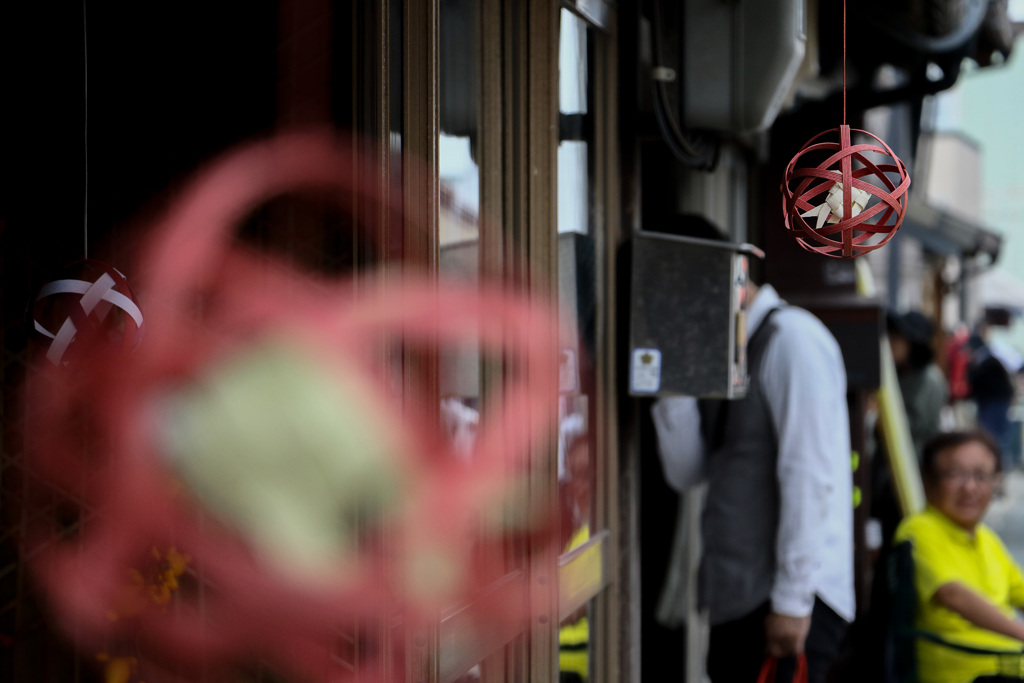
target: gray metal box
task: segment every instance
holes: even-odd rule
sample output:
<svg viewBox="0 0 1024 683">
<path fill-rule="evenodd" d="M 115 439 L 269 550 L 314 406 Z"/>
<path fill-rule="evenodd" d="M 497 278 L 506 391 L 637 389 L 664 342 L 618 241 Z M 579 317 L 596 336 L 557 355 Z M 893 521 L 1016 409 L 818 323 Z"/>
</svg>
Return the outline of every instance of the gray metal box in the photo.
<svg viewBox="0 0 1024 683">
<path fill-rule="evenodd" d="M 794 83 L 807 49 L 805 0 L 688 0 L 683 4 L 684 22 L 681 39 L 684 69 L 682 79 L 682 115 L 686 126 L 742 133 L 766 130 L 772 125 Z"/>
<path fill-rule="evenodd" d="M 746 346 L 746 309 L 747 255 L 760 253 L 755 246 L 639 231 L 632 239 L 632 275 L 630 325 L 629 388 L 631 396 L 689 395 L 703 397 L 738 398 L 744 396 L 747 387 Z"/>
</svg>

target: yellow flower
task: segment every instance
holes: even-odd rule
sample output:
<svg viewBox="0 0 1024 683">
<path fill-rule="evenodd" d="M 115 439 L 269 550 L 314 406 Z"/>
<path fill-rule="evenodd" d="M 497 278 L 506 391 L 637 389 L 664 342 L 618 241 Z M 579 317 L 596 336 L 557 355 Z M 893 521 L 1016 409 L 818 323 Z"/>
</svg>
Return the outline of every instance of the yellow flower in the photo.
<svg viewBox="0 0 1024 683">
<path fill-rule="evenodd" d="M 112 656 L 105 652 L 101 652 L 96 655 L 97 660 L 106 663 L 104 679 L 106 683 L 128 683 L 137 669 L 138 661 L 135 657 L 122 657 Z"/>
</svg>

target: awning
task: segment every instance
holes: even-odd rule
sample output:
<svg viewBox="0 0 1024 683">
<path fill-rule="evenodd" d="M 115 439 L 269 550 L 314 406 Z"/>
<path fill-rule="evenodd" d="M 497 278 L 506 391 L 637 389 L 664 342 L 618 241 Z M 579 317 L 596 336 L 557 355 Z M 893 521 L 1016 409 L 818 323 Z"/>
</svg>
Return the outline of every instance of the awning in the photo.
<svg viewBox="0 0 1024 683">
<path fill-rule="evenodd" d="M 1003 240 L 1001 235 L 963 216 L 921 201 L 911 201 L 903 223 L 903 229 L 907 235 L 919 240 L 927 250 L 940 255 L 973 257 L 987 254 L 990 264 L 996 263 Z"/>
<path fill-rule="evenodd" d="M 979 303 L 985 308 L 1006 308 L 1018 314 L 1024 312 L 1024 282 L 1012 274 L 997 267 L 978 274 L 975 279 Z"/>
</svg>

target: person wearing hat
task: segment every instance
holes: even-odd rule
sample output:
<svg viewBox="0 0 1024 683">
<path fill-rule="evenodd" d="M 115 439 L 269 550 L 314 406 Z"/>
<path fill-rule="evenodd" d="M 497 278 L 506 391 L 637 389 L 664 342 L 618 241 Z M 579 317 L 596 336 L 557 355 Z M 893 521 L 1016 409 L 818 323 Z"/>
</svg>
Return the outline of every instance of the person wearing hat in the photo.
<svg viewBox="0 0 1024 683">
<path fill-rule="evenodd" d="M 888 339 L 890 344 L 916 456 L 920 459 L 923 446 L 926 442 L 941 431 L 940 422 L 941 411 L 948 401 L 949 394 L 948 383 L 940 368 L 935 364 L 933 346 L 934 325 L 924 314 L 916 310 L 909 310 L 903 313 L 891 311 L 887 314 Z"/>
</svg>

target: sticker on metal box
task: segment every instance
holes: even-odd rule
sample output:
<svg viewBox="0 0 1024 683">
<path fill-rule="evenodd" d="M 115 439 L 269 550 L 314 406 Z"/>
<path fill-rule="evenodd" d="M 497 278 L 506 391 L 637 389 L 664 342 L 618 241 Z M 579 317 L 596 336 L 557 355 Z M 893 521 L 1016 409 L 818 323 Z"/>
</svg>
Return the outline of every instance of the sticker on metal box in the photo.
<svg viewBox="0 0 1024 683">
<path fill-rule="evenodd" d="M 632 351 L 631 372 L 631 392 L 636 393 L 655 393 L 660 389 L 661 371 L 661 353 L 659 349 L 643 348 L 637 348 Z"/>
</svg>

